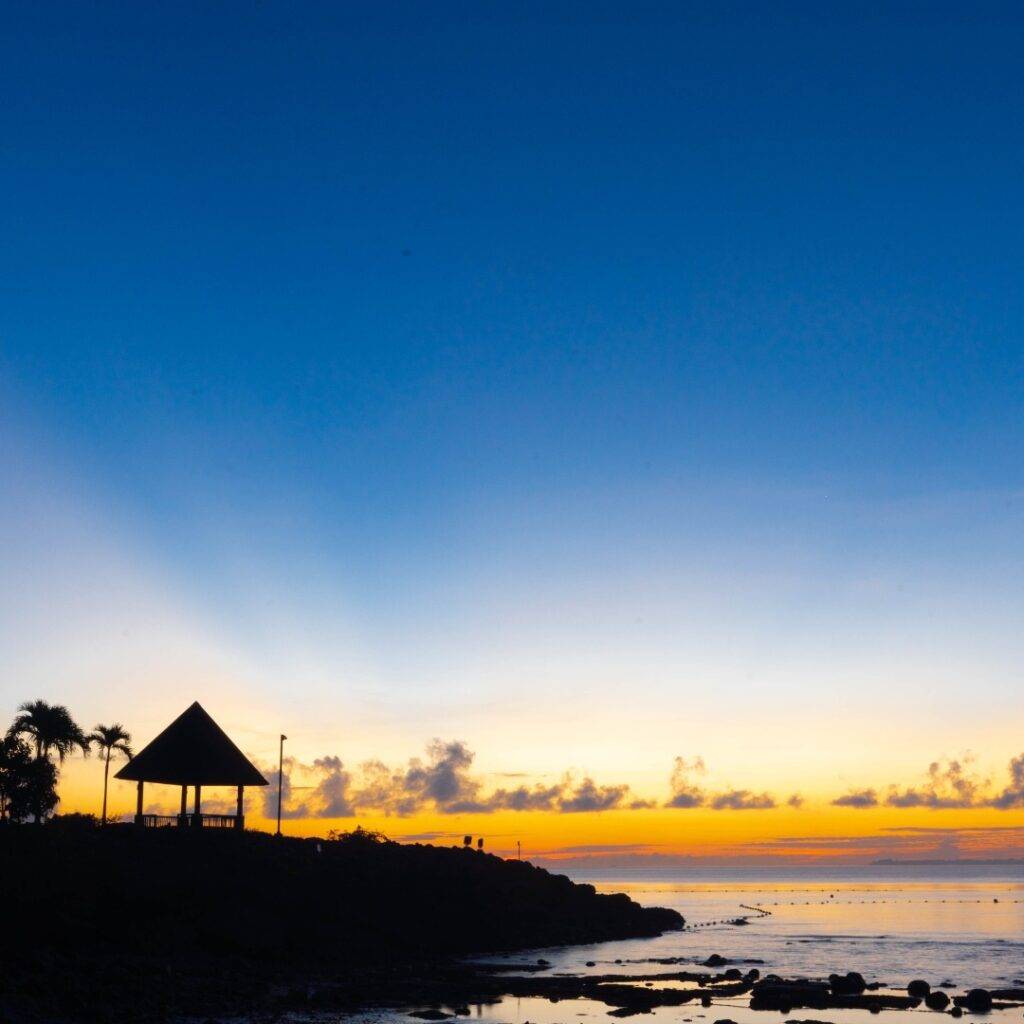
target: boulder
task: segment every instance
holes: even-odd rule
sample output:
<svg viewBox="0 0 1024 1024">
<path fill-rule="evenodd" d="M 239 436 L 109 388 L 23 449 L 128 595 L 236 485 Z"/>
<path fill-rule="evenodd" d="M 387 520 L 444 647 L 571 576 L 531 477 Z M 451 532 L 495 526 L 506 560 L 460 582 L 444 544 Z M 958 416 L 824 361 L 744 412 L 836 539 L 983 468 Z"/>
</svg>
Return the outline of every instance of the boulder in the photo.
<svg viewBox="0 0 1024 1024">
<path fill-rule="evenodd" d="M 830 987 L 834 995 L 859 995 L 863 994 L 867 986 L 864 978 L 860 973 L 851 971 L 845 975 L 831 974 L 829 978 Z"/>
<path fill-rule="evenodd" d="M 988 990 L 980 988 L 970 989 L 963 1003 L 969 1011 L 976 1013 L 986 1013 L 992 1010 L 992 996 Z"/>
<path fill-rule="evenodd" d="M 907 992 L 911 997 L 919 999 L 926 999 L 930 991 L 930 985 L 927 981 L 920 979 L 915 979 L 910 982 L 907 987 Z"/>
<path fill-rule="evenodd" d="M 944 1011 L 948 1006 L 950 1001 L 948 996 L 944 991 L 937 990 L 929 993 L 925 998 L 925 1004 L 929 1009 L 937 1011 Z"/>
</svg>

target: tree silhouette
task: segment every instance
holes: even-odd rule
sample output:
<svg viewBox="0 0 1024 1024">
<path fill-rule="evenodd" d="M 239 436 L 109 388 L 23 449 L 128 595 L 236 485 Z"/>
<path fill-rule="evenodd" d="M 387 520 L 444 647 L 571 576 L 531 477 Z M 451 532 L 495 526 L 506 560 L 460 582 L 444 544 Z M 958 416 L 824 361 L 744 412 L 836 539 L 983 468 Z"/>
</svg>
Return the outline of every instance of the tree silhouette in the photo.
<svg viewBox="0 0 1024 1024">
<path fill-rule="evenodd" d="M 28 736 L 34 745 L 37 759 L 48 758 L 51 752 L 56 752 L 60 763 L 77 747 L 88 757 L 91 741 L 74 721 L 66 707 L 62 705 L 51 705 L 42 700 L 23 703 L 19 708 L 19 713 L 8 731 L 8 736 Z"/>
<path fill-rule="evenodd" d="M 47 758 L 33 758 L 27 744 L 17 736 L 9 735 L 0 739 L 0 822 L 9 821 L 20 822 L 33 814 L 38 822 L 56 806 L 58 800 L 56 792 L 57 770 Z"/>
<path fill-rule="evenodd" d="M 17 819 L 13 809 L 22 803 L 22 796 L 26 784 L 29 767 L 32 763 L 29 749 L 22 739 L 15 736 L 6 736 L 0 739 L 0 822 Z"/>
<path fill-rule="evenodd" d="M 28 736 L 35 749 L 35 758 L 32 769 L 27 776 L 28 798 L 37 823 L 41 823 L 45 814 L 53 810 L 59 800 L 56 794 L 57 769 L 50 761 L 50 752 L 55 752 L 60 763 L 76 748 L 80 748 L 85 756 L 89 755 L 90 741 L 63 705 L 51 705 L 41 699 L 20 705 L 17 716 L 8 731 L 8 737 Z"/>
<path fill-rule="evenodd" d="M 109 766 L 112 754 L 116 752 L 123 754 L 130 760 L 134 756 L 130 746 L 131 736 L 119 722 L 108 726 L 97 725 L 87 740 L 96 745 L 104 759 L 104 782 L 101 824 L 105 826 L 107 818 L 107 805 Z"/>
</svg>

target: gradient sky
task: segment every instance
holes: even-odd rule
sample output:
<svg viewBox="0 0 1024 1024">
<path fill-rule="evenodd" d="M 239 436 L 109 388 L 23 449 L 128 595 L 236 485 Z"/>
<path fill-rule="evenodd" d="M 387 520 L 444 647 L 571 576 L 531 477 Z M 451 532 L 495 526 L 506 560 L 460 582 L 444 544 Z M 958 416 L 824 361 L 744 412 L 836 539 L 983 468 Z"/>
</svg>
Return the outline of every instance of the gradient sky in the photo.
<svg viewBox="0 0 1024 1024">
<path fill-rule="evenodd" d="M 0 531 L 0 710 L 38 696 L 67 703 L 84 724 L 119 718 L 143 742 L 197 698 L 261 764 L 272 763 L 280 730 L 298 762 L 339 755 L 347 771 L 372 758 L 398 769 L 436 737 L 469 745 L 480 794 L 519 785 L 630 786 L 628 800 L 668 801 L 674 758 L 704 758 L 705 807 L 449 814 L 428 800 L 409 817 L 373 813 L 289 823 L 312 831 L 359 819 L 398 835 L 470 830 L 550 849 L 643 846 L 707 854 L 809 836 L 858 841 L 892 828 L 983 829 L 982 847 L 1020 850 L 1021 805 L 986 807 L 1009 783 L 1007 763 L 1024 749 L 1021 695 L 1024 252 L 1024 18 L 1018 5 L 494 4 L 58 4 L 9 7 L 0 30 L 2 157 L 0 161 Z M 832 807 L 847 792 L 919 787 L 930 762 L 974 751 L 978 788 L 952 808 Z M 805 798 L 801 808 L 711 811 L 710 799 L 737 790 Z M 75 762 L 65 773 L 65 807 L 97 803 L 98 766 Z M 296 767 L 295 786 L 340 776 Z"/>
</svg>

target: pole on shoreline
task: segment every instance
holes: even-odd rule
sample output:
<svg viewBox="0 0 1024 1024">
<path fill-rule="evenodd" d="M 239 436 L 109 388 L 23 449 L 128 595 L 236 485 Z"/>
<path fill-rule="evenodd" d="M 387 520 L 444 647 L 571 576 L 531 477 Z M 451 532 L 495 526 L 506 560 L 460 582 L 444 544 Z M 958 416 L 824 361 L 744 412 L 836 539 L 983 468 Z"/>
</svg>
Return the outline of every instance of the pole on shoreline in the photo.
<svg viewBox="0 0 1024 1024">
<path fill-rule="evenodd" d="M 279 753 L 278 789 L 277 810 L 277 822 L 276 835 L 281 836 L 282 799 L 283 789 L 283 743 L 287 738 L 284 734 L 280 734 Z"/>
</svg>

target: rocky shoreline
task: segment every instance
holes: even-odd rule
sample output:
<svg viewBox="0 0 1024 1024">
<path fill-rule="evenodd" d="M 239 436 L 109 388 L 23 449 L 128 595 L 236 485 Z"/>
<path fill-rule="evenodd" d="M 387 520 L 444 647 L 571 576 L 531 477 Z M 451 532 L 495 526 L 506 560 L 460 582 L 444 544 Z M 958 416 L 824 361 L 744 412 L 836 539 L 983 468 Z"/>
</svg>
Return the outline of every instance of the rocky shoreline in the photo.
<svg viewBox="0 0 1024 1024">
<path fill-rule="evenodd" d="M 952 995 L 919 979 L 911 982 L 903 992 L 889 990 L 880 982 L 867 983 L 859 973 L 833 974 L 826 980 L 781 977 L 751 968 L 745 971 L 733 966 L 718 972 L 684 970 L 665 972 L 613 973 L 542 976 L 547 964 L 543 963 L 487 963 L 472 965 L 435 965 L 428 975 L 407 974 L 401 978 L 379 979 L 370 986 L 385 982 L 375 998 L 366 986 L 369 979 L 326 982 L 301 990 L 277 992 L 278 1010 L 338 1011 L 349 1012 L 366 1008 L 404 1010 L 411 1017 L 430 1020 L 454 1019 L 468 1014 L 468 1006 L 492 1004 L 506 997 L 533 997 L 555 1002 L 586 999 L 605 1006 L 610 1017 L 627 1017 L 650 1012 L 661 1007 L 676 1007 L 694 1003 L 708 1009 L 724 1001 L 749 996 L 748 1009 L 788 1014 L 799 1010 L 861 1010 L 875 1014 L 885 1010 L 907 1011 L 925 1008 L 955 1017 L 1024 1007 L 1024 987 L 996 990 L 973 989 Z"/>
</svg>

